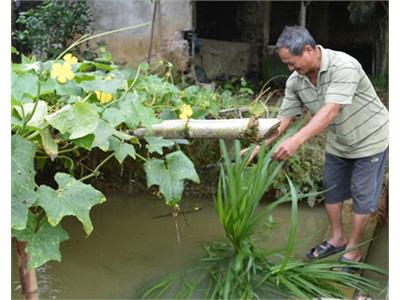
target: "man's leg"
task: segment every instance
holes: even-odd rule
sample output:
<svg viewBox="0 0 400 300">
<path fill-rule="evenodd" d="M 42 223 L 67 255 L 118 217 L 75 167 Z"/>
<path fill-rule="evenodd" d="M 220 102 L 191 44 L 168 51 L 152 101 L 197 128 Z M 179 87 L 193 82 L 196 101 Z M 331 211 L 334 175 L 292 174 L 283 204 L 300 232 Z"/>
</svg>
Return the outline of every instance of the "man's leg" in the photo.
<svg viewBox="0 0 400 300">
<path fill-rule="evenodd" d="M 338 202 L 340 203 L 329 204 L 325 204 L 325 208 L 328 216 L 331 227 L 331 237 L 328 241 L 328 243 L 338 248 L 343 246 L 347 244 L 347 240 L 343 233 L 341 221 L 341 216 L 342 202 Z M 318 251 L 317 248 L 314 252 L 314 256 L 318 256 Z M 324 249 L 326 248 L 326 247 L 322 245 L 319 246 Z"/>
<path fill-rule="evenodd" d="M 359 244 L 360 240 L 360 237 L 368 222 L 370 215 L 371 214 L 358 214 L 353 212 L 352 215 L 352 226 L 351 235 L 346 247 L 346 249 L 350 249 L 355 247 Z M 353 249 L 343 255 L 346 258 L 350 259 L 354 261 L 359 261 L 362 256 L 361 252 L 357 249 Z"/>
<path fill-rule="evenodd" d="M 343 233 L 341 219 L 341 213 L 343 201 L 351 197 L 351 192 L 352 160 L 342 158 L 326 153 L 324 167 L 324 188 L 328 190 L 324 193 L 325 203 L 325 207 L 331 227 L 331 236 L 328 242 L 336 247 L 340 247 L 346 244 L 347 240 Z"/>
<path fill-rule="evenodd" d="M 351 249 L 357 246 L 360 242 L 360 237 L 368 222 L 370 215 L 378 209 L 380 194 L 383 181 L 384 172 L 387 155 L 387 150 L 382 153 L 368 157 L 357 159 L 353 163 L 352 182 L 351 189 L 353 201 L 352 226 L 351 235 L 348 243 L 345 249 Z M 357 262 L 362 256 L 362 254 L 358 248 L 350 251 L 344 254 L 344 257 Z"/>
<path fill-rule="evenodd" d="M 325 208 L 328 215 L 329 220 L 331 227 L 331 237 L 328 241 L 328 242 L 336 247 L 344 246 L 347 242 L 346 236 L 345 238 L 342 228 L 341 217 L 342 202 L 338 202 L 340 203 L 330 204 L 325 204 Z"/>
<path fill-rule="evenodd" d="M 351 160 L 345 159 L 326 153 L 324 165 L 324 188 L 328 190 L 324 194 L 325 207 L 331 227 L 331 237 L 326 241 L 330 244 L 337 248 L 342 247 L 348 242 L 343 234 L 341 220 L 341 210 L 343 201 L 351 197 L 351 191 L 350 187 L 351 179 L 351 172 L 352 164 Z M 319 257 L 318 252 L 322 252 L 330 246 L 323 243 L 322 243 L 311 250 L 314 258 Z"/>
</svg>

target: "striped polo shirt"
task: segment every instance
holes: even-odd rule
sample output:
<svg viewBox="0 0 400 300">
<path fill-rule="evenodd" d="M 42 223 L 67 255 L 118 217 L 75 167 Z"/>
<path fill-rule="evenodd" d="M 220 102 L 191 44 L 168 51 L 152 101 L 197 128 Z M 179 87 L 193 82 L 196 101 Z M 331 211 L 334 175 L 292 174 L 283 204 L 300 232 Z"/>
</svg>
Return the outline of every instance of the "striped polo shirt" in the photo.
<svg viewBox="0 0 400 300">
<path fill-rule="evenodd" d="M 313 115 L 317 113 L 325 103 L 337 103 L 343 105 L 340 111 L 327 130 L 327 136 L 326 151 L 337 156 L 347 158 L 357 158 L 369 156 L 382 152 L 388 147 L 388 111 L 378 97 L 372 84 L 359 63 L 356 59 L 342 52 L 325 49 L 318 44 L 322 54 L 317 86 L 313 85 L 307 76 L 298 73 L 294 71 L 286 82 L 285 95 L 278 115 L 282 117 L 289 117 L 301 115 L 306 108 Z"/>
</svg>

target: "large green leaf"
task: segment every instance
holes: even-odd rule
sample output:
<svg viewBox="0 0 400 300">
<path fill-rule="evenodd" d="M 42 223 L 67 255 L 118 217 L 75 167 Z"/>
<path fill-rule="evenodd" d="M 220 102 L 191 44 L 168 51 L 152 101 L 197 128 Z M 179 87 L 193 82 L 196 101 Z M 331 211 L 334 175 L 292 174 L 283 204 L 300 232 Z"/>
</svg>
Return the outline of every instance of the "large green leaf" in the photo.
<svg viewBox="0 0 400 300">
<path fill-rule="evenodd" d="M 119 138 L 112 137 L 110 140 L 110 149 L 114 151 L 116 159 L 118 160 L 121 165 L 123 161 L 128 155 L 131 156 L 134 160 L 136 157 L 136 152 L 134 146 L 118 139 Z"/>
<path fill-rule="evenodd" d="M 34 158 L 37 146 L 18 135 L 13 135 L 11 139 L 12 153 L 11 157 L 12 177 L 12 200 L 11 204 L 12 208 L 12 228 L 19 229 L 23 229 L 26 225 L 29 207 L 34 203 L 37 197 L 35 190 L 35 183 L 34 178 L 35 174 L 34 165 Z"/>
<path fill-rule="evenodd" d="M 48 221 L 52 226 L 56 226 L 64 216 L 72 215 L 77 217 L 82 223 L 87 236 L 92 232 L 93 228 L 89 214 L 91 209 L 94 205 L 102 203 L 106 200 L 103 194 L 90 185 L 80 182 L 68 174 L 62 173 L 57 173 L 54 178 L 58 184 L 58 189 L 55 190 L 45 185 L 41 185 L 38 190 L 39 198 L 38 204 L 46 211 Z"/>
<path fill-rule="evenodd" d="M 139 97 L 133 93 L 129 93 L 124 99 L 120 101 L 119 106 L 124 117 L 125 123 L 129 128 L 136 128 L 140 124 L 143 126 L 148 127 L 159 122 L 160 121 L 156 118 L 153 110 L 144 106 L 140 101 Z"/>
<path fill-rule="evenodd" d="M 44 217 L 37 225 L 37 219 L 31 212 L 29 215 L 29 220 L 27 226 L 24 230 L 12 230 L 12 235 L 18 240 L 27 242 L 26 252 L 32 256 L 28 264 L 28 268 L 36 268 L 41 266 L 51 260 L 61 261 L 60 244 L 62 242 L 69 239 L 69 234 L 59 225 L 53 228 Z"/>
<path fill-rule="evenodd" d="M 103 119 L 107 121 L 115 127 L 119 125 L 124 122 L 125 119 L 123 114 L 119 109 L 111 107 L 104 110 L 103 115 L 102 114 Z"/>
<path fill-rule="evenodd" d="M 174 145 L 174 142 L 169 140 L 163 139 L 162 137 L 150 136 L 146 136 L 144 137 L 148 145 L 146 145 L 150 153 L 156 152 L 162 155 L 163 153 L 162 147 L 169 147 Z"/>
<path fill-rule="evenodd" d="M 159 186 L 161 194 L 164 196 L 167 203 L 172 205 L 180 201 L 182 195 L 184 179 L 189 179 L 199 184 L 199 178 L 194 168 L 192 161 L 181 151 L 177 151 L 166 155 L 165 160 L 155 159 L 154 158 L 146 162 L 144 166 L 146 173 L 148 187 L 155 185 Z"/>
<path fill-rule="evenodd" d="M 40 94 L 42 95 L 52 93 L 56 90 L 57 86 L 57 81 L 54 79 L 50 77 L 45 81 L 40 82 L 41 86 L 40 87 Z"/>
<path fill-rule="evenodd" d="M 177 113 L 176 112 L 171 110 L 172 109 L 166 108 L 168 109 L 165 109 L 161 112 L 159 116 L 161 120 L 168 120 L 177 119 L 178 117 Z"/>
<path fill-rule="evenodd" d="M 57 94 L 62 96 L 65 95 L 71 96 L 73 95 L 77 96 L 81 96 L 82 92 L 82 90 L 78 84 L 73 80 L 71 80 L 63 84 L 58 82 L 57 80 L 50 78 L 49 81 L 52 80 L 54 81 L 54 86 L 57 93 Z"/>
<path fill-rule="evenodd" d="M 130 135 L 124 132 L 125 131 L 115 130 L 113 134 L 115 136 L 122 140 L 130 141 L 130 142 L 134 144 L 141 145 L 138 138 L 132 135 Z"/>
<path fill-rule="evenodd" d="M 38 76 L 34 74 L 28 73 L 24 73 L 20 75 L 15 74 L 17 73 L 12 72 L 12 89 L 11 87 L 12 97 L 14 98 L 18 101 L 24 101 L 24 95 L 28 95 L 32 97 L 33 97 L 37 96 L 38 90 Z"/>
<path fill-rule="evenodd" d="M 112 79 L 108 80 L 104 79 L 98 79 L 96 80 L 84 81 L 79 84 L 84 90 L 89 91 L 96 91 L 96 90 L 105 92 L 114 94 L 119 89 L 124 89 L 126 84 L 126 80 L 116 79 Z"/>
<path fill-rule="evenodd" d="M 118 138 L 122 140 L 128 140 L 135 143 L 139 143 L 136 137 L 127 134 L 123 132 L 117 130 L 110 124 L 101 120 L 94 132 L 94 139 L 91 145 L 92 148 L 97 147 L 104 151 L 108 151 L 110 148 L 110 142 L 113 136 Z M 122 146 L 126 149 L 123 151 L 135 158 L 135 152 L 133 146 L 128 144 Z M 114 143 L 111 149 L 117 152 L 121 151 L 119 144 L 125 144 L 122 142 Z M 116 153 L 118 159 L 119 154 Z M 122 160 L 125 158 L 123 156 Z"/>
<path fill-rule="evenodd" d="M 21 118 L 25 118 L 32 113 L 34 108 L 35 108 L 35 110 L 27 125 L 36 129 L 41 129 L 45 128 L 48 124 L 45 118 L 48 114 L 48 107 L 46 102 L 41 100 L 40 100 L 36 103 L 28 103 L 24 104 L 21 106 L 17 105 L 13 106 L 13 107 Z"/>
<path fill-rule="evenodd" d="M 38 61 L 38 62 L 29 63 L 25 64 L 13 64 L 12 66 L 12 70 L 17 72 L 19 73 L 24 72 L 28 72 L 32 70 L 35 71 L 36 74 L 39 74 L 43 68 L 43 63 Z"/>
<path fill-rule="evenodd" d="M 12 182 L 11 186 L 12 190 L 11 196 L 12 196 L 11 210 L 12 214 L 12 228 L 17 229 L 25 229 L 26 225 L 29 208 L 37 199 L 37 193 L 33 190 L 29 190 Z"/>
<path fill-rule="evenodd" d="M 110 71 L 114 69 L 115 67 L 101 63 L 97 63 L 92 61 L 85 61 L 81 63 L 78 70 L 82 72 L 86 72 L 97 69 L 101 69 L 106 71 Z"/>
<path fill-rule="evenodd" d="M 95 134 L 90 134 L 86 136 L 84 136 L 84 137 L 72 140 L 73 143 L 77 146 L 81 148 L 83 148 L 87 150 L 91 150 L 92 148 L 92 144 L 95 136 L 93 135 Z"/>
<path fill-rule="evenodd" d="M 13 135 L 11 139 L 12 153 L 12 179 L 16 184 L 25 186 L 30 189 L 33 189 L 35 185 L 34 180 L 35 173 L 34 168 L 34 161 L 33 161 L 36 150 L 36 146 L 31 142 L 25 139 L 19 135 Z"/>
<path fill-rule="evenodd" d="M 96 129 L 93 133 L 95 137 L 92 144 L 92 147 L 98 147 L 103 151 L 108 151 L 110 146 L 110 138 L 116 130 L 110 124 L 103 121 L 100 121 Z"/>
<path fill-rule="evenodd" d="M 100 118 L 98 114 L 94 105 L 87 103 L 77 103 L 72 105 L 67 105 L 58 111 L 46 117 L 46 119 L 53 127 L 57 129 L 63 134 L 67 133 L 70 134 L 69 139 L 76 139 L 87 135 L 93 133 L 99 124 Z"/>
</svg>

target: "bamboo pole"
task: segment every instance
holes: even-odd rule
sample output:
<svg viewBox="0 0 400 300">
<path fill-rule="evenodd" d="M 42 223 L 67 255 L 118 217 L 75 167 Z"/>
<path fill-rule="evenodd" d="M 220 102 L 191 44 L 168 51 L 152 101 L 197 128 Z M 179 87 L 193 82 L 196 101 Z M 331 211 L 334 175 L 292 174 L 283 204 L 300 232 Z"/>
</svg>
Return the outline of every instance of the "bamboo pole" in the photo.
<svg viewBox="0 0 400 300">
<path fill-rule="evenodd" d="M 30 259 L 30 255 L 26 253 L 25 249 L 26 249 L 27 242 L 16 240 L 16 249 L 18 257 L 19 275 L 22 289 L 22 293 L 25 297 L 26 300 L 39 300 L 38 291 L 38 287 L 36 273 L 35 269 L 28 269 L 28 263 Z"/>
<path fill-rule="evenodd" d="M 139 128 L 132 131 L 128 131 L 128 133 L 139 138 L 143 138 L 148 133 L 156 136 L 160 136 L 169 139 L 180 138 L 203 139 L 221 138 L 224 139 L 247 139 L 259 141 L 267 138 L 273 135 L 281 122 L 277 119 L 265 119 L 245 118 L 243 119 L 230 119 L 208 120 L 197 120 L 193 119 L 185 120 L 166 120 L 158 124 L 153 125 L 149 133 L 147 132 L 145 128 Z"/>
</svg>

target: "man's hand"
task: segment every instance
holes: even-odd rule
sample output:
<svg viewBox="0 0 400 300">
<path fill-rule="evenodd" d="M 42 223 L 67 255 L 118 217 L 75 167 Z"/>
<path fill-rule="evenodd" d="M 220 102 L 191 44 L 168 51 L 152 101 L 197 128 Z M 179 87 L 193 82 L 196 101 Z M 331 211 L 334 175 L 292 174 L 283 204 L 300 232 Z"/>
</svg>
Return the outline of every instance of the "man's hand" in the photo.
<svg viewBox="0 0 400 300">
<path fill-rule="evenodd" d="M 277 160 L 286 160 L 290 158 L 298 149 L 301 144 L 302 144 L 301 140 L 296 137 L 297 136 L 292 136 L 280 144 L 279 145 L 272 156 L 272 159 Z"/>
<path fill-rule="evenodd" d="M 271 159 L 280 160 L 286 160 L 292 156 L 297 150 L 299 146 L 311 138 L 323 132 L 336 117 L 342 107 L 342 105 L 335 103 L 328 103 L 324 105 L 300 131 L 280 144 L 275 151 Z"/>
<path fill-rule="evenodd" d="M 248 162 L 246 163 L 248 164 L 252 161 L 257 154 L 258 154 L 260 147 L 261 146 L 257 145 L 256 146 L 253 151 L 249 158 Z M 249 149 L 250 148 L 246 148 L 241 150 L 240 155 L 242 156 L 246 155 L 246 154 Z"/>
<path fill-rule="evenodd" d="M 277 137 L 281 135 L 290 125 L 292 123 L 293 117 L 285 117 L 280 119 L 281 122 L 276 134 L 264 141 L 265 148 L 266 147 L 267 147 L 273 143 Z M 251 162 L 258 153 L 260 149 L 260 147 L 258 144 L 254 149 L 248 160 L 247 164 Z M 241 149 L 240 155 L 242 156 L 246 154 L 249 149 L 250 148 L 246 148 L 242 150 Z"/>
</svg>

